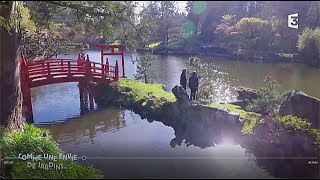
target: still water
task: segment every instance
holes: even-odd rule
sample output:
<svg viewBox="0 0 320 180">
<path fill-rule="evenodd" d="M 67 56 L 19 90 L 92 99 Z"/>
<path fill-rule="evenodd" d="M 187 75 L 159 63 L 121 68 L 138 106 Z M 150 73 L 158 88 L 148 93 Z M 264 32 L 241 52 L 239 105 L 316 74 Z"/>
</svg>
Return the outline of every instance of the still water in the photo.
<svg viewBox="0 0 320 180">
<path fill-rule="evenodd" d="M 102 171 L 106 178 L 129 177 L 143 177 L 158 178 L 162 177 L 209 178 L 219 177 L 224 178 L 262 178 L 279 177 L 276 173 L 265 167 L 265 161 L 257 159 L 249 152 L 237 143 L 233 143 L 227 139 L 212 147 L 202 148 L 189 144 L 183 143 L 179 146 L 171 145 L 175 135 L 175 130 L 171 127 L 166 126 L 160 122 L 143 119 L 132 111 L 112 108 L 104 109 L 98 109 L 80 117 L 80 104 L 78 88 L 76 82 L 44 86 L 32 89 L 32 99 L 35 124 L 40 125 L 44 128 L 50 129 L 55 139 L 59 144 L 62 150 L 75 154 L 89 156 L 87 160 L 82 163 L 94 166 Z M 214 100 L 219 101 L 231 101 L 236 99 L 235 87 L 242 86 L 257 88 L 262 84 L 265 76 L 270 75 L 281 84 L 281 91 L 293 89 L 298 89 L 316 97 L 320 98 L 319 70 L 295 64 L 267 64 L 220 60 L 215 58 L 203 58 L 202 61 L 213 62 L 212 72 L 217 74 L 213 80 L 214 84 Z M 182 68 L 187 67 L 187 57 L 159 56 L 152 65 L 157 75 L 154 81 L 165 85 L 168 92 L 179 82 L 179 75 Z M 136 56 L 128 54 L 125 57 L 126 77 L 133 78 L 136 71 L 136 64 L 130 60 Z M 96 51 L 88 51 L 91 60 L 100 61 L 100 53 Z M 119 58 L 109 58 L 110 65 L 114 63 Z M 77 55 L 65 56 L 76 58 Z M 286 164 L 289 172 L 290 165 Z"/>
</svg>

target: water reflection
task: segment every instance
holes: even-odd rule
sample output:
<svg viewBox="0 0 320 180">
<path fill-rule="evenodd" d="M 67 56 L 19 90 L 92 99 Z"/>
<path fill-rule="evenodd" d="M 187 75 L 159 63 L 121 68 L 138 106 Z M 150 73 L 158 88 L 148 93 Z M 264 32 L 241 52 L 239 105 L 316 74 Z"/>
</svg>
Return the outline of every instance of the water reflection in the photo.
<svg viewBox="0 0 320 180">
<path fill-rule="evenodd" d="M 166 126 L 160 122 L 143 119 L 132 111 L 111 108 L 92 113 L 90 113 L 80 118 L 61 124 L 46 126 L 52 133 L 54 138 L 59 144 L 64 151 L 87 156 L 90 158 L 84 164 L 91 165 L 102 170 L 106 177 L 137 177 L 148 177 L 152 178 L 169 177 L 207 178 L 220 177 L 224 178 L 229 177 L 233 178 L 244 177 L 255 178 L 286 177 L 296 175 L 292 170 L 296 171 L 287 160 L 274 161 L 276 160 L 254 158 L 262 155 L 256 152 L 243 148 L 231 130 L 227 131 L 222 127 L 218 127 L 222 130 L 205 129 L 195 124 L 191 127 L 177 128 Z M 280 166 L 288 167 L 288 171 L 282 172 L 276 169 L 285 169 Z M 314 174 L 316 172 L 313 168 L 311 172 Z M 302 170 L 301 162 L 300 167 Z"/>
<path fill-rule="evenodd" d="M 249 138 L 240 134 L 237 130 L 233 130 L 232 127 L 221 124 L 217 125 L 220 127 L 209 128 L 203 127 L 199 124 L 194 123 L 186 127 L 176 126 L 175 131 L 175 137 L 170 142 L 170 146 L 173 148 L 184 146 L 188 147 L 191 145 L 198 146 L 201 148 L 214 148 L 215 150 L 214 156 L 218 156 L 221 158 L 242 158 L 246 157 L 248 161 L 254 162 L 259 167 L 266 170 L 270 175 L 277 177 L 286 178 L 290 177 L 292 178 L 319 177 L 320 170 L 318 164 L 309 164 L 310 161 L 319 161 L 319 154 L 312 154 L 311 156 L 309 152 L 302 153 L 302 151 L 296 151 L 299 152 L 291 156 L 285 155 L 284 154 L 288 147 L 281 146 L 267 145 L 262 146 L 255 143 L 249 145 L 243 142 L 250 142 Z M 244 150 L 245 153 L 240 155 L 236 152 Z M 294 147 L 297 149 L 300 147 Z"/>
</svg>

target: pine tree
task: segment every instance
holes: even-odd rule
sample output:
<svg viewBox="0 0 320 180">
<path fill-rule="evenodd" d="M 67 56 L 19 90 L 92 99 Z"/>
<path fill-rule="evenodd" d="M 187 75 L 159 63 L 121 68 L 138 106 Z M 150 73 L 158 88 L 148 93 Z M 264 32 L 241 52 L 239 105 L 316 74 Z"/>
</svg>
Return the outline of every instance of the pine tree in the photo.
<svg viewBox="0 0 320 180">
<path fill-rule="evenodd" d="M 140 80 L 144 80 L 145 84 L 146 83 L 152 82 L 152 78 L 153 80 L 155 76 L 156 75 L 152 69 L 151 68 L 151 63 L 155 58 L 154 56 L 148 55 L 144 55 L 136 59 L 135 63 L 136 62 L 138 63 L 137 68 L 137 73 L 134 75 L 135 79 Z"/>
</svg>

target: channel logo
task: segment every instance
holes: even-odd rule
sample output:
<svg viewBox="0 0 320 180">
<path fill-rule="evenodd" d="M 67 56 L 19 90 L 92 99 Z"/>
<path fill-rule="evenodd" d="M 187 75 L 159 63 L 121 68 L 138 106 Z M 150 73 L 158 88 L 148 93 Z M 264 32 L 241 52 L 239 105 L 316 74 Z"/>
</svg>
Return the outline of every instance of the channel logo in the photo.
<svg viewBox="0 0 320 180">
<path fill-rule="evenodd" d="M 298 29 L 298 13 L 293 13 L 295 14 L 289 14 L 288 17 L 288 27 L 291 28 Z"/>
</svg>

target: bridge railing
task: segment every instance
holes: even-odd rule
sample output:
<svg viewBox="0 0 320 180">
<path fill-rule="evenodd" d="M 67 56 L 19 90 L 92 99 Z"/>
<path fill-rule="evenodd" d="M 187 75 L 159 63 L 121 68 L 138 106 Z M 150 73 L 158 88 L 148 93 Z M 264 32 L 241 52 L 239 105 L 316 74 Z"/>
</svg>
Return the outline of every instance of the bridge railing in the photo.
<svg viewBox="0 0 320 180">
<path fill-rule="evenodd" d="M 58 59 L 56 60 L 42 60 L 36 63 L 27 63 L 27 67 L 30 79 L 33 79 L 46 77 L 51 78 L 49 77 L 60 75 L 58 76 L 66 75 L 70 76 L 75 75 L 85 75 L 85 65 L 84 63 L 80 63 L 76 60 L 62 59 Z"/>
<path fill-rule="evenodd" d="M 91 78 L 108 79 L 117 81 L 119 78 L 119 69 L 116 61 L 116 66 L 110 66 L 109 63 L 104 64 L 90 61 L 87 55 L 87 60 L 81 59 L 76 60 L 72 59 L 52 59 L 24 62 L 25 67 L 28 80 L 31 82 L 36 79 L 47 79 L 64 76 L 69 77 L 73 77 L 78 76 L 85 77 L 91 79 Z"/>
<path fill-rule="evenodd" d="M 98 75 L 98 76 L 102 75 L 104 78 L 109 77 L 115 78 L 117 73 L 119 72 L 116 72 L 116 67 L 114 66 L 110 66 L 108 63 L 104 64 L 96 62 L 90 62 L 91 74 L 94 76 Z"/>
</svg>

